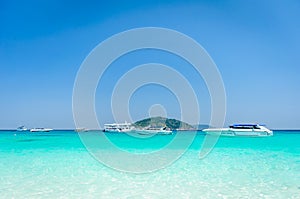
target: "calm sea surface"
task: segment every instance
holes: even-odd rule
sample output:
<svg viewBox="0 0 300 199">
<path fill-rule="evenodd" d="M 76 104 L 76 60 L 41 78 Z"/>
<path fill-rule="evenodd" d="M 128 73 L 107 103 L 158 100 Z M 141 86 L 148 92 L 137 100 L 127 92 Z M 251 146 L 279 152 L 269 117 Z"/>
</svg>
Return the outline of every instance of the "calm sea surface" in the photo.
<svg viewBox="0 0 300 199">
<path fill-rule="evenodd" d="M 21 133 L 13 131 L 0 131 L 0 198 L 300 198 L 300 131 L 274 131 L 274 137 L 258 138 L 235 138 L 221 137 L 212 152 L 205 159 L 199 159 L 199 152 L 205 136 L 202 132 L 197 133 L 193 143 L 180 159 L 164 169 L 145 174 L 135 174 L 117 171 L 105 166 L 91 156 L 82 143 L 77 133 L 73 131 L 55 131 L 48 133 L 31 133 L 27 132 Z M 157 136 L 147 139 L 139 139 L 120 134 L 105 134 L 113 143 L 125 151 L 146 153 L 159 150 L 172 140 L 177 135 Z M 97 137 L 100 133 L 93 132 L 88 132 L 85 136 Z M 186 137 L 191 136 L 186 131 Z"/>
</svg>

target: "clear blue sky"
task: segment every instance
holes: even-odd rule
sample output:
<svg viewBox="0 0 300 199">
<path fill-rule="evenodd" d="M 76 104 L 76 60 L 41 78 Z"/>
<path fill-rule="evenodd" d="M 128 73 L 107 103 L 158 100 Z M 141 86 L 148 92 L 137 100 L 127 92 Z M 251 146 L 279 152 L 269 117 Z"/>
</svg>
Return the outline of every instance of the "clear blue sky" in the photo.
<svg viewBox="0 0 300 199">
<path fill-rule="evenodd" d="M 174 29 L 190 36 L 200 43 L 212 57 L 219 69 L 223 79 L 227 96 L 227 105 L 226 124 L 238 122 L 258 122 L 266 124 L 272 128 L 300 128 L 300 77 L 300 2 L 295 0 L 285 1 L 266 1 L 262 0 L 246 1 L 152 1 L 148 0 L 138 1 L 60 1 L 56 0 L 34 1 L 0 1 L 0 128 L 15 128 L 19 125 L 34 127 L 73 128 L 72 105 L 72 92 L 76 74 L 83 60 L 97 44 L 112 35 L 128 29 L 149 26 L 156 26 Z M 117 61 L 103 77 L 103 84 L 98 88 L 96 109 L 101 122 L 111 122 L 109 94 L 119 77 L 125 72 L 138 64 L 153 62 L 168 64 L 181 72 L 191 83 L 197 92 L 201 111 L 201 123 L 209 123 L 210 111 L 210 99 L 206 88 L 200 77 L 196 75 L 188 64 L 181 60 L 157 51 L 133 53 Z M 147 116 L 150 104 L 162 103 L 168 111 L 168 116 L 178 118 L 179 114 L 178 103 L 171 93 L 155 85 L 150 85 L 138 90 L 132 97 L 130 106 L 133 119 L 140 119 Z M 155 94 L 146 97 L 146 92 Z"/>
</svg>

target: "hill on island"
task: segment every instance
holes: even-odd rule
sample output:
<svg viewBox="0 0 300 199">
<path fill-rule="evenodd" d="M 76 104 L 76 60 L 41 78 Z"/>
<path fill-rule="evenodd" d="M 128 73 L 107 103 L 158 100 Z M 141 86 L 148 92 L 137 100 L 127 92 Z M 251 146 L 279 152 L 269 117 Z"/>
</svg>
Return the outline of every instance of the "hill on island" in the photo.
<svg viewBox="0 0 300 199">
<path fill-rule="evenodd" d="M 148 118 L 135 122 L 133 125 L 138 128 L 152 127 L 157 128 L 167 127 L 171 129 L 172 130 L 195 130 L 195 128 L 191 125 L 187 123 L 183 122 L 179 120 L 174 119 L 170 119 L 162 117 L 150 117 L 152 118 Z"/>
</svg>

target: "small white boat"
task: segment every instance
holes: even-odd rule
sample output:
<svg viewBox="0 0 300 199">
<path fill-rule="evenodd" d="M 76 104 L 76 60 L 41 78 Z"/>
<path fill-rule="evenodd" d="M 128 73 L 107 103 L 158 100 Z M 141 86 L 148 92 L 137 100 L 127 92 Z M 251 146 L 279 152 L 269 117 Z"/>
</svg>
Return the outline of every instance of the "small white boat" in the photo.
<svg viewBox="0 0 300 199">
<path fill-rule="evenodd" d="M 269 130 L 269 129 L 262 125 L 256 124 L 235 124 L 230 126 L 228 127 L 230 128 L 218 128 L 220 129 L 214 128 L 210 128 L 202 130 L 204 132 L 207 134 L 213 135 L 228 136 L 239 136 L 244 137 L 242 136 L 249 137 L 258 137 L 273 136 L 273 131 Z"/>
<path fill-rule="evenodd" d="M 47 128 L 34 128 L 29 130 L 31 131 L 29 132 L 48 132 L 53 131 L 53 129 Z"/>
<path fill-rule="evenodd" d="M 28 130 L 25 126 L 21 126 L 16 129 L 18 131 L 27 131 Z"/>
<path fill-rule="evenodd" d="M 133 124 L 129 123 L 125 122 L 126 123 L 118 123 L 108 124 L 104 124 L 104 130 L 102 131 L 107 132 L 115 132 L 120 133 L 124 132 L 124 133 L 132 131 L 135 129 L 132 125 Z"/>
<path fill-rule="evenodd" d="M 138 134 L 143 135 L 155 134 L 162 135 L 167 135 L 172 134 L 172 130 L 170 130 L 170 129 L 166 127 L 158 128 L 148 127 L 150 128 L 146 128 L 139 130 L 137 130 Z"/>
<path fill-rule="evenodd" d="M 82 128 L 76 128 L 75 131 L 78 132 L 88 132 L 89 130 L 90 129 Z"/>
</svg>

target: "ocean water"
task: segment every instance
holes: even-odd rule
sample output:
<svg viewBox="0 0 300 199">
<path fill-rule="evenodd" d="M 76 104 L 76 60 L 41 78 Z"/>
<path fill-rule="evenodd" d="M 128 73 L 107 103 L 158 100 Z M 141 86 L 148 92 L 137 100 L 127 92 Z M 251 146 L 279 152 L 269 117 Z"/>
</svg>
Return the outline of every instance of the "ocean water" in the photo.
<svg viewBox="0 0 300 199">
<path fill-rule="evenodd" d="M 203 159 L 199 159 L 199 152 L 205 136 L 200 131 L 196 136 L 192 144 L 181 158 L 165 168 L 157 171 L 144 174 L 136 174 L 118 171 L 104 165 L 91 156 L 81 141 L 77 133 L 73 131 L 55 131 L 48 133 L 21 133 L 10 131 L 0 131 L 0 198 L 143 198 L 285 198 L 300 198 L 300 131 L 274 131 L 274 137 L 258 138 L 237 138 L 221 137 L 211 153 Z M 105 134 L 113 143 L 123 150 L 134 153 L 146 153 L 159 150 L 172 140 L 177 135 L 163 136 L 155 136 L 151 138 L 142 140 L 119 134 Z M 92 138 L 98 136 L 97 132 L 89 132 L 84 134 Z M 190 136 L 188 132 L 184 136 Z M 179 150 L 173 148 L 167 150 Z"/>
</svg>

